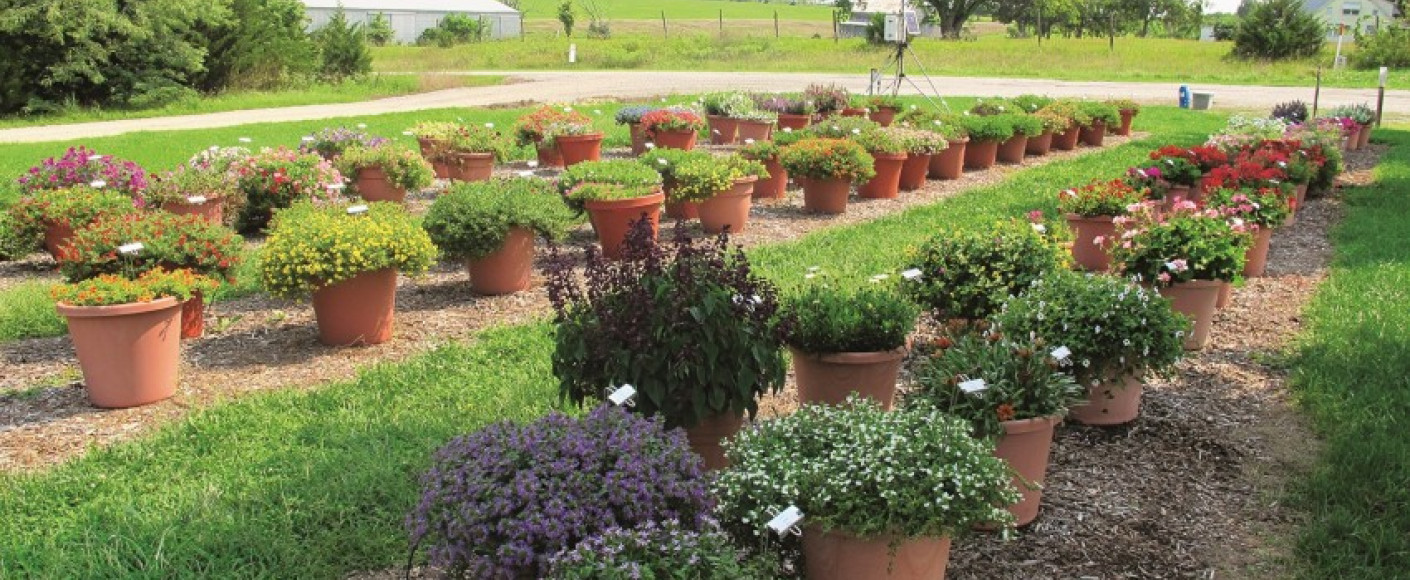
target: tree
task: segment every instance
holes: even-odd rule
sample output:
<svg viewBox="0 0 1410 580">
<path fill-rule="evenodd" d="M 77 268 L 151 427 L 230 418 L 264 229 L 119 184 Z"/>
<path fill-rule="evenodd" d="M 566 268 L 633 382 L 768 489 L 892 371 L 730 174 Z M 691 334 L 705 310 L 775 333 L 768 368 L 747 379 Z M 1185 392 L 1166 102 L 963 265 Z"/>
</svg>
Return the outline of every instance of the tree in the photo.
<svg viewBox="0 0 1410 580">
<path fill-rule="evenodd" d="M 484 29 L 480 21 L 465 14 L 448 14 L 436 27 L 425 30 L 417 41 L 417 45 L 434 45 L 446 48 L 458 45 L 478 42 L 483 39 Z"/>
<path fill-rule="evenodd" d="M 373 16 L 367 27 L 366 33 L 368 42 L 376 46 L 385 46 L 394 42 L 395 38 L 395 32 L 388 17 L 383 13 L 379 12 Z"/>
<path fill-rule="evenodd" d="M 853 0 L 835 0 L 834 5 L 835 10 L 837 11 L 841 19 L 849 19 L 854 8 Z"/>
<path fill-rule="evenodd" d="M 340 3 L 328 23 L 315 33 L 321 56 L 321 74 L 324 78 L 337 82 L 347 78 L 364 75 L 371 72 L 371 55 L 362 24 L 350 24 Z"/>
<path fill-rule="evenodd" d="M 274 89 L 311 76 L 320 65 L 316 45 L 304 29 L 306 14 L 304 4 L 299 0 L 230 0 L 231 17 L 228 21 L 199 30 L 202 36 L 209 38 L 209 55 L 206 62 L 206 72 L 197 79 L 197 86 L 200 90 L 212 92 L 230 88 L 255 89 Z"/>
<path fill-rule="evenodd" d="M 968 19 L 978 12 L 989 8 L 993 0 L 925 0 L 926 4 L 935 14 L 941 26 L 942 34 L 948 38 L 959 38 Z"/>
<path fill-rule="evenodd" d="M 1312 57 L 1320 51 L 1324 42 L 1325 26 L 1319 18 L 1304 11 L 1301 0 L 1265 0 L 1256 4 L 1239 24 L 1234 37 L 1235 44 L 1232 53 L 1234 57 L 1276 60 Z"/>
<path fill-rule="evenodd" d="M 572 0 L 565 0 L 559 5 L 558 18 L 562 25 L 566 36 L 571 38 L 575 21 L 574 10 Z"/>
</svg>

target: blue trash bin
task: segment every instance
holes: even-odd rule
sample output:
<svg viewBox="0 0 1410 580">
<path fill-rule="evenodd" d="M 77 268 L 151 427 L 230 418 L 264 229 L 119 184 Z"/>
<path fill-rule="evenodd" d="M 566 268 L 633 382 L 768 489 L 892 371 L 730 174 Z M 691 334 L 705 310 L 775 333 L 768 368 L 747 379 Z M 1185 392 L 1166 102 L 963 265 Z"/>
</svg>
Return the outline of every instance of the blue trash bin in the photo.
<svg viewBox="0 0 1410 580">
<path fill-rule="evenodd" d="M 1179 95 L 1178 99 L 1179 107 L 1187 109 L 1191 107 L 1191 93 L 1187 85 L 1181 85 L 1179 89 Z"/>
</svg>

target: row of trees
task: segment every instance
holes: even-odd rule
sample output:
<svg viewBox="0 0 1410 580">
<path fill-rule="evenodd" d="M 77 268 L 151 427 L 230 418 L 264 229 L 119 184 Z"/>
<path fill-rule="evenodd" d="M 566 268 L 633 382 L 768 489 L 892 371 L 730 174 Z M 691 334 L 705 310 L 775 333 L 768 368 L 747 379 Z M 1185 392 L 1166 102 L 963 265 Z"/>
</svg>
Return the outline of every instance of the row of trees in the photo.
<svg viewBox="0 0 1410 580">
<path fill-rule="evenodd" d="M 948 37 L 959 38 L 967 21 L 975 15 L 990 14 L 999 22 L 1010 24 L 1015 34 L 1025 36 L 1035 34 L 1050 38 L 1054 33 L 1068 37 L 1133 35 L 1142 36 L 1190 37 L 1197 34 L 1201 19 L 1202 0 L 924 0 L 923 6 Z"/>
</svg>

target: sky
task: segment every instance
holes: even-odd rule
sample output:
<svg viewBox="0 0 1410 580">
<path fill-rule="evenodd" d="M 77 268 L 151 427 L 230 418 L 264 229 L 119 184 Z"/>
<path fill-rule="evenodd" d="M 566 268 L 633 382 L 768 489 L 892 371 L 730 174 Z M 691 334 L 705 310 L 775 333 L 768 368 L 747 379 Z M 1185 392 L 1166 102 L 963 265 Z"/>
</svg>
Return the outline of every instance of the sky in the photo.
<svg viewBox="0 0 1410 580">
<path fill-rule="evenodd" d="M 1208 3 L 1204 13 L 1233 13 L 1238 7 L 1240 0 L 1207 0 Z"/>
</svg>

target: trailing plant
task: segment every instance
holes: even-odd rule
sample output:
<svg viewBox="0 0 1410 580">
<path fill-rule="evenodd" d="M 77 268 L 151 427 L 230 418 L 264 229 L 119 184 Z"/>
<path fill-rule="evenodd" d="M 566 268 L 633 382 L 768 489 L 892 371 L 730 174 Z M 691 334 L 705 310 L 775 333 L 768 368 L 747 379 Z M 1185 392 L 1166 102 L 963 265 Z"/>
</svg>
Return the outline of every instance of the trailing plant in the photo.
<svg viewBox="0 0 1410 580">
<path fill-rule="evenodd" d="M 893 289 L 870 285 L 854 289 L 846 289 L 825 283 L 815 283 L 784 299 L 781 313 L 789 323 L 789 332 L 784 342 L 805 353 L 883 352 L 905 347 L 907 337 L 914 328 L 920 308 Z"/>
<path fill-rule="evenodd" d="M 791 176 L 812 179 L 840 179 L 860 183 L 865 182 L 875 176 L 874 159 L 864 148 L 851 140 L 810 138 L 801 140 L 782 149 L 778 160 Z"/>
<path fill-rule="evenodd" d="M 349 213 L 347 204 L 315 205 L 306 201 L 279 212 L 272 225 L 268 239 L 261 254 L 260 271 L 264 288 L 273 295 L 289 298 L 301 297 L 318 289 L 351 279 L 363 273 L 392 268 L 407 276 L 420 275 L 434 263 L 436 250 L 426 233 L 400 204 L 381 202 L 363 204 L 369 209 L 359 214 Z"/>
<path fill-rule="evenodd" d="M 217 282 L 184 269 L 170 270 L 157 269 L 146 272 L 134 279 L 116 275 L 104 275 L 74 283 L 55 285 L 50 292 L 54 302 L 70 306 L 95 307 L 151 302 L 165 298 L 175 298 L 177 302 L 185 302 L 197 294 L 210 295 L 218 286 Z"/>
<path fill-rule="evenodd" d="M 844 88 L 835 84 L 810 84 L 804 91 L 803 98 L 811 103 L 814 111 L 824 117 L 841 111 L 848 106 L 850 99 L 850 93 Z"/>
<path fill-rule="evenodd" d="M 713 157 L 710 153 L 700 150 L 685 150 L 669 148 L 653 148 L 643 153 L 638 159 L 641 164 L 655 171 L 661 175 L 663 185 L 668 189 L 673 189 L 675 185 L 674 176 L 675 169 L 685 162 L 693 160 L 708 160 Z"/>
<path fill-rule="evenodd" d="M 93 188 L 85 186 L 76 186 L 71 188 L 38 191 L 22 199 L 7 209 L 23 239 L 39 240 L 51 224 L 70 228 L 75 231 L 105 216 L 129 214 L 139 211 L 134 201 L 125 194 L 115 190 Z"/>
<path fill-rule="evenodd" d="M 551 240 L 560 240 L 575 223 L 572 213 L 549 182 L 534 178 L 501 178 L 496 180 L 455 184 L 431 205 L 422 223 L 431 240 L 445 256 L 463 260 L 481 259 L 499 250 L 513 227 L 527 228 Z"/>
<path fill-rule="evenodd" d="M 730 536 L 722 531 L 714 520 L 706 518 L 698 530 L 686 528 L 673 519 L 662 523 L 648 522 L 631 529 L 613 528 L 588 538 L 572 548 L 556 555 L 550 561 L 549 580 L 591 580 L 643 578 L 663 579 L 674 578 L 696 580 L 770 580 L 780 576 L 763 558 L 749 556 L 733 545 Z"/>
<path fill-rule="evenodd" d="M 641 122 L 642 130 L 652 136 L 664 132 L 698 132 L 706 127 L 705 121 L 697 114 L 688 110 L 678 108 L 657 109 L 644 115 Z"/>
<path fill-rule="evenodd" d="M 1246 252 L 1251 241 L 1249 224 L 1227 219 L 1218 210 L 1198 210 L 1191 201 L 1177 202 L 1173 211 L 1157 215 L 1152 207 L 1146 206 L 1129 216 L 1116 220 L 1120 241 L 1112 249 L 1113 263 L 1126 275 L 1136 280 L 1162 286 L 1195 280 L 1216 280 L 1231 281 L 1242 272 Z"/>
<path fill-rule="evenodd" d="M 327 202 L 338 198 L 337 188 L 343 185 L 345 177 L 326 160 L 315 154 L 303 154 L 287 149 L 265 149 L 259 153 L 233 162 L 229 170 L 237 176 L 237 184 L 245 200 L 236 220 L 237 231 L 252 232 L 264 229 L 273 217 L 275 210 L 289 207 L 297 201 Z"/>
<path fill-rule="evenodd" d="M 1142 202 L 1146 198 L 1147 190 L 1137 189 L 1123 179 L 1104 180 L 1096 179 L 1082 187 L 1065 190 L 1060 193 L 1058 199 L 1058 208 L 1064 213 L 1087 217 L 1119 216 L 1126 215 L 1131 207 Z"/>
<path fill-rule="evenodd" d="M 1255 231 L 1261 228 L 1280 228 L 1286 221 L 1292 209 L 1293 201 L 1286 191 L 1278 188 L 1241 189 L 1240 190 L 1220 189 L 1207 193 L 1204 202 L 1207 208 L 1216 210 L 1230 220 L 1239 220 L 1238 225 L 1249 226 Z"/>
<path fill-rule="evenodd" d="M 304 138 L 299 148 L 300 153 L 315 153 L 330 161 L 334 161 L 349 149 L 354 147 L 369 148 L 378 147 L 387 143 L 387 139 L 369 134 L 363 131 L 340 127 L 338 128 L 325 128 Z"/>
<path fill-rule="evenodd" d="M 1027 222 L 1014 220 L 994 223 L 988 226 L 944 230 L 928 239 L 908 256 L 908 264 L 920 271 L 920 277 L 903 281 L 902 287 L 913 299 L 943 318 L 983 319 L 997 311 L 1002 303 L 1048 273 L 1062 267 L 1065 253 L 1049 243 Z"/>
<path fill-rule="evenodd" d="M 134 162 L 122 160 L 110 155 L 101 155 L 84 146 L 69 147 L 59 158 L 49 157 L 17 179 L 23 193 L 31 194 L 47 190 L 64 189 L 80 186 L 117 191 L 139 201 L 147 185 L 147 175 L 145 170 Z"/>
<path fill-rule="evenodd" d="M 548 134 L 550 125 L 576 123 L 581 124 L 590 123 L 591 119 L 585 115 L 576 111 L 569 107 L 544 106 L 518 119 L 515 126 L 515 136 L 519 145 L 524 146 L 545 143 L 550 147 L 554 144 Z"/>
<path fill-rule="evenodd" d="M 152 269 L 186 269 L 203 276 L 233 281 L 234 274 L 242 259 L 244 240 L 232 231 L 222 226 L 210 223 L 198 216 L 173 214 L 166 212 L 143 212 L 104 216 L 76 231 L 66 251 L 59 259 L 59 270 L 70 283 L 107 274 L 117 274 L 132 278 Z M 120 247 L 135 243 L 142 244 L 141 250 L 123 254 Z"/>
<path fill-rule="evenodd" d="M 396 188 L 411 191 L 418 191 L 432 185 L 435 179 L 435 170 L 417 151 L 397 145 L 388 144 L 372 148 L 354 147 L 347 150 L 339 159 L 337 165 L 340 172 L 356 182 L 363 170 L 380 169 L 384 172 L 387 182 Z"/>
<path fill-rule="evenodd" d="M 191 204 L 191 198 L 197 196 L 212 200 L 219 200 L 233 207 L 239 207 L 239 191 L 235 177 L 228 172 L 209 169 L 198 169 L 183 165 L 174 170 L 150 175 L 149 184 L 144 193 L 144 202 L 155 207 L 161 207 L 172 204 Z"/>
</svg>

